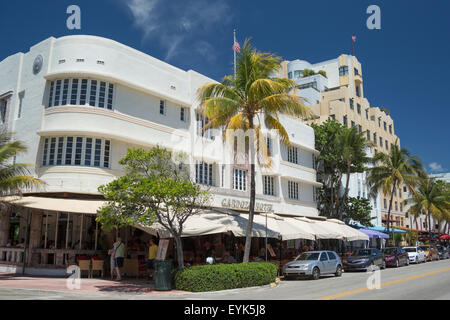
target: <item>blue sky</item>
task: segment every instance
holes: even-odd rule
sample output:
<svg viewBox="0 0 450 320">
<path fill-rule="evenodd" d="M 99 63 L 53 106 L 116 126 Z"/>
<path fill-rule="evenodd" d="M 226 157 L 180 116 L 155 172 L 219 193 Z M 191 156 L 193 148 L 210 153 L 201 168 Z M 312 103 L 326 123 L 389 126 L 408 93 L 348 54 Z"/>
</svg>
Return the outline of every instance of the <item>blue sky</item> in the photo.
<svg viewBox="0 0 450 320">
<path fill-rule="evenodd" d="M 57 37 L 75 34 L 89 34 L 111 38 L 186 70 L 192 69 L 218 80 L 232 72 L 232 59 L 233 29 L 237 27 L 240 44 L 247 37 L 252 37 L 253 43 L 259 50 L 273 52 L 288 60 L 303 59 L 313 63 L 334 58 L 343 53 L 351 54 L 351 33 L 357 34 L 356 55 L 363 66 L 364 92 L 372 106 L 384 107 L 390 110 L 395 122 L 396 133 L 400 137 L 402 146 L 421 157 L 430 172 L 450 171 L 450 104 L 447 98 L 450 87 L 450 4 L 449 0 L 417 1 L 397 0 L 393 1 L 335 0 L 310 1 L 286 0 L 269 1 L 265 0 L 105 0 L 86 1 L 46 0 L 35 1 L 23 0 L 7 1 L 1 0 L 0 5 L 0 33 L 2 41 L 0 48 L 0 60 L 19 51 L 26 52 L 30 46 L 51 36 Z M 79 32 L 66 29 L 66 8 L 72 4 L 80 5 L 82 13 L 82 28 Z M 381 9 L 381 30 L 368 30 L 366 26 L 366 7 L 376 3 Z"/>
</svg>

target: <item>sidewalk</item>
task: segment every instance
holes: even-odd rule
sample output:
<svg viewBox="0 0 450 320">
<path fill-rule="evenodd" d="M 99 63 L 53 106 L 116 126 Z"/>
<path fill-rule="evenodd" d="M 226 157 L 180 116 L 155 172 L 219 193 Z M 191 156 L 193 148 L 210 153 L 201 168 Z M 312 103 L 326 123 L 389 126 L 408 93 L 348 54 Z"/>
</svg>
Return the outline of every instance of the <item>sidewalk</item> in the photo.
<svg viewBox="0 0 450 320">
<path fill-rule="evenodd" d="M 0 288 L 22 289 L 37 290 L 47 290 L 85 294 L 123 294 L 146 295 L 159 295 L 179 293 L 185 293 L 187 292 L 173 290 L 171 291 L 156 291 L 154 288 L 154 282 L 152 281 L 129 279 L 125 279 L 121 281 L 116 281 L 101 279 L 92 279 L 82 278 L 80 289 L 72 290 L 68 288 L 67 283 L 68 279 L 62 278 L 33 277 L 29 276 L 22 276 L 11 274 L 0 273 Z"/>
</svg>

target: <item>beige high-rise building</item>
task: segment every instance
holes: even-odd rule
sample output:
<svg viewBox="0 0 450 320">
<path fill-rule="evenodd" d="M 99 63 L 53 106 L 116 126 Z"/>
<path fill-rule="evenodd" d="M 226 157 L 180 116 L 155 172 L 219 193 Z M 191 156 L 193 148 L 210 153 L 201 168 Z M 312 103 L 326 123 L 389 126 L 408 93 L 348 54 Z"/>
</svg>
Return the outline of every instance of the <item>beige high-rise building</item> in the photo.
<svg viewBox="0 0 450 320">
<path fill-rule="evenodd" d="M 335 59 L 313 64 L 303 60 L 286 61 L 282 62 L 281 76 L 290 78 L 297 83 L 297 94 L 306 99 L 306 103 L 319 118 L 308 122 L 320 124 L 330 118 L 348 127 L 356 127 L 359 132 L 363 132 L 367 139 L 373 142 L 373 146 L 368 151 L 369 155 L 379 152 L 388 153 L 397 140 L 400 145 L 400 140 L 395 133 L 395 127 L 389 111 L 384 108 L 371 106 L 364 94 L 364 84 L 362 66 L 355 56 L 344 54 Z M 385 226 L 390 197 L 380 192 L 377 199 L 371 199 L 372 210 L 373 223 L 378 226 Z M 395 192 L 391 209 L 393 225 L 397 227 L 409 227 L 404 211 L 402 200 L 403 189 L 401 185 Z M 366 173 L 354 173 L 350 179 L 349 197 L 369 197 L 369 192 L 366 182 Z"/>
</svg>

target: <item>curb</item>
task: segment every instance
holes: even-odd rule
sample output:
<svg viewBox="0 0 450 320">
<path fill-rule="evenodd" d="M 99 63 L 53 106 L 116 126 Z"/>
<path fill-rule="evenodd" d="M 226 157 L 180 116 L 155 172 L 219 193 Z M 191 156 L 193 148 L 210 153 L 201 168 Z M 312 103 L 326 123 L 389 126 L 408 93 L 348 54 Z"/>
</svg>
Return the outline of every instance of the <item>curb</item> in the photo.
<svg viewBox="0 0 450 320">
<path fill-rule="evenodd" d="M 278 277 L 274 280 L 276 281 L 269 284 L 261 286 L 248 287 L 242 288 L 231 289 L 216 291 L 196 292 L 186 292 L 184 293 L 196 295 L 202 294 L 212 294 L 210 295 L 225 293 L 240 292 L 244 290 L 249 290 L 267 288 L 267 289 L 277 287 L 281 281 Z M 175 293 L 178 294 L 183 294 L 181 293 Z"/>
</svg>

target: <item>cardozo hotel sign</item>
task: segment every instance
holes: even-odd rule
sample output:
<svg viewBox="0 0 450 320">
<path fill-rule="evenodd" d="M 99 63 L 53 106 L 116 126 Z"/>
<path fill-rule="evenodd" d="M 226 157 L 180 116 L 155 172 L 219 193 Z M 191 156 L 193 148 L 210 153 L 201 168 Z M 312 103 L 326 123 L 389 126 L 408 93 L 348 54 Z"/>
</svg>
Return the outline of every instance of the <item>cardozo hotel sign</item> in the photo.
<svg viewBox="0 0 450 320">
<path fill-rule="evenodd" d="M 222 207 L 226 208 L 235 209 L 245 210 L 249 210 L 249 205 L 250 201 L 246 200 L 240 200 L 229 198 L 224 198 L 221 203 Z M 264 212 L 273 212 L 273 205 L 271 204 L 256 202 L 255 205 L 255 211 Z"/>
</svg>

